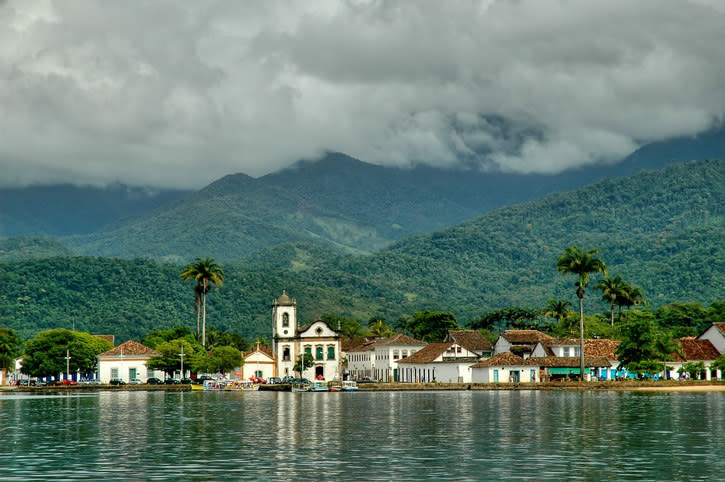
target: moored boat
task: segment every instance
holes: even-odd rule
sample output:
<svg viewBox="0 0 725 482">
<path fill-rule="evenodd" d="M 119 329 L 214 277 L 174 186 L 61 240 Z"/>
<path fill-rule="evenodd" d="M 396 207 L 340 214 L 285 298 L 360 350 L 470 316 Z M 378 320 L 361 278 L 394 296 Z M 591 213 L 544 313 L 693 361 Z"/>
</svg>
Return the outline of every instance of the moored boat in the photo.
<svg viewBox="0 0 725 482">
<path fill-rule="evenodd" d="M 340 391 L 358 391 L 358 387 L 356 382 L 351 380 L 343 380 L 340 389 Z"/>
</svg>

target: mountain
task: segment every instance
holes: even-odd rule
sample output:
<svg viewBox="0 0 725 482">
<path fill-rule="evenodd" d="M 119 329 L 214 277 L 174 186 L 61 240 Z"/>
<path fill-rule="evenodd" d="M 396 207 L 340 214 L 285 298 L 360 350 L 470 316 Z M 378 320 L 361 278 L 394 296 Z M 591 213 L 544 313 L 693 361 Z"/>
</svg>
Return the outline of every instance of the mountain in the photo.
<svg viewBox="0 0 725 482">
<path fill-rule="evenodd" d="M 620 179 L 605 180 L 571 192 L 549 194 L 538 200 L 498 209 L 450 228 L 408 237 L 385 249 L 370 255 L 344 255 L 332 248 L 313 243 L 281 243 L 224 266 L 226 275 L 223 287 L 213 289 L 208 298 L 209 324 L 221 329 L 238 331 L 248 338 L 270 336 L 269 305 L 284 288 L 298 300 L 302 321 L 310 321 L 327 312 L 364 319 L 379 315 L 390 322 L 423 309 L 452 311 L 462 323 L 487 311 L 512 306 L 543 307 L 548 298 L 566 298 L 575 304 L 574 277 L 558 274 L 555 261 L 564 249 L 572 244 L 584 249 L 599 248 L 611 275 L 619 274 L 629 283 L 642 287 L 652 309 L 674 301 L 708 303 L 725 299 L 725 160 L 690 161 Z M 89 257 L 59 257 L 0 263 L 0 317 L 3 323 L 28 335 L 47 327 L 75 325 L 87 331 L 116 333 L 120 338 L 138 338 L 150 329 L 181 324 L 195 326 L 192 285 L 178 279 L 183 265 L 138 259 L 130 260 Z M 588 289 L 584 306 L 588 313 L 607 310 L 598 292 Z"/>
<path fill-rule="evenodd" d="M 0 188 L 0 237 L 37 236 L 62 236 L 95 232 L 111 221 L 121 218 L 136 215 L 186 196 L 189 191 L 132 187 L 117 183 L 102 188 L 88 186 L 80 187 L 68 184 L 45 186 L 33 186 L 22 188 Z"/>
</svg>

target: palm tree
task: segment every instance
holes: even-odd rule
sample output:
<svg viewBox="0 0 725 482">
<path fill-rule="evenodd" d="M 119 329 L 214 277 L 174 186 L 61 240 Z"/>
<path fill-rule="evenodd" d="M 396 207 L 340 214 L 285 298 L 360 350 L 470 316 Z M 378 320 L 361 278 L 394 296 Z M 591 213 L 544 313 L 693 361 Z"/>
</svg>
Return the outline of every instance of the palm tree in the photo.
<svg viewBox="0 0 725 482">
<path fill-rule="evenodd" d="M 541 311 L 544 316 L 552 317 L 559 322 L 563 319 L 567 317 L 571 310 L 571 302 L 564 300 L 556 300 L 550 298 L 547 303 L 546 307 Z"/>
<path fill-rule="evenodd" d="M 188 264 L 180 276 L 184 281 L 193 280 L 197 281 L 197 286 L 201 286 L 201 289 L 194 288 L 196 293 L 201 295 L 202 319 L 202 346 L 206 347 L 206 294 L 210 288 L 210 283 L 220 287 L 223 283 L 224 273 L 221 267 L 210 258 L 201 259 L 196 257 L 195 262 Z"/>
<path fill-rule="evenodd" d="M 624 306 L 629 308 L 635 305 L 640 305 L 647 306 L 648 302 L 644 298 L 643 293 L 641 288 L 632 286 L 626 283 L 626 286 L 622 293 L 622 297 L 618 300 L 619 308 L 619 316 L 621 319 L 621 307 Z"/>
<path fill-rule="evenodd" d="M 631 287 L 618 275 L 614 277 L 606 276 L 598 281 L 594 288 L 602 291 L 602 300 L 610 304 L 610 323 L 613 328 L 614 325 L 614 317 L 615 305 L 619 305 L 621 310 L 621 303 L 624 299 L 626 291 Z"/>
<path fill-rule="evenodd" d="M 584 380 L 585 370 L 584 347 L 584 323 L 583 300 L 585 289 L 589 284 L 589 280 L 590 274 L 599 272 L 607 275 L 605 262 L 597 257 L 600 251 L 595 249 L 584 252 L 574 245 L 565 249 L 562 255 L 557 259 L 557 270 L 564 275 L 570 273 L 576 274 L 579 278 L 575 285 L 578 288 L 576 293 L 579 300 L 580 330 L 580 369 L 581 379 Z"/>
</svg>

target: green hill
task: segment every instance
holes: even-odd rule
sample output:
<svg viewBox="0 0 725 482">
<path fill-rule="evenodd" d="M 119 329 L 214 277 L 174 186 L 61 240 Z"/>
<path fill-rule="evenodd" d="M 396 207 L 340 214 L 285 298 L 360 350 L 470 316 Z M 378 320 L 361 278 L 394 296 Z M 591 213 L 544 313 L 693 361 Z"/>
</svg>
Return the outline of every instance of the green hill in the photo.
<svg viewBox="0 0 725 482">
<path fill-rule="evenodd" d="M 725 298 L 725 160 L 693 161 L 621 179 L 603 181 L 572 192 L 547 195 L 540 200 L 500 209 L 444 230 L 409 237 L 386 249 L 370 255 L 341 255 L 333 248 L 311 243 L 281 243 L 225 265 L 226 283 L 209 294 L 209 324 L 221 329 L 238 331 L 248 338 L 270 337 L 269 304 L 284 288 L 299 301 L 302 320 L 309 321 L 327 312 L 367 319 L 374 314 L 390 320 L 423 309 L 450 310 L 463 322 L 486 311 L 514 305 L 542 308 L 548 298 L 565 298 L 574 301 L 573 277 L 559 275 L 555 268 L 556 260 L 565 247 L 575 244 L 584 249 L 599 248 L 611 274 L 619 274 L 628 282 L 642 287 L 646 298 L 654 308 L 675 301 L 708 303 Z M 48 327 L 72 325 L 93 332 L 112 332 L 123 338 L 137 338 L 150 329 L 178 324 L 195 325 L 192 287 L 178 280 L 181 265 L 151 261 L 80 257 L 68 257 L 0 263 L 0 318 L 3 323 L 27 335 Z M 591 289 L 585 301 L 588 312 L 607 309 Z M 196 255 L 211 255 L 202 249 Z"/>
</svg>

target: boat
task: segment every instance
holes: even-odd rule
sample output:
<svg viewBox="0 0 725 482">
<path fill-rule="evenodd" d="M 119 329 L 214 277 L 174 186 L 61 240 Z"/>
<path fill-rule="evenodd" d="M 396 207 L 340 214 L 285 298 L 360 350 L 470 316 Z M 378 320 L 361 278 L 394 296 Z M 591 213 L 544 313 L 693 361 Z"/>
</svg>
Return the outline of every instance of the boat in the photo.
<svg viewBox="0 0 725 482">
<path fill-rule="evenodd" d="M 345 392 L 354 391 L 358 391 L 358 387 L 356 382 L 352 380 L 343 380 L 340 389 L 340 391 L 347 391 Z"/>
<path fill-rule="evenodd" d="M 320 381 L 315 381 L 310 384 L 308 391 L 315 392 L 328 392 L 331 390 L 330 389 L 324 382 Z"/>
<path fill-rule="evenodd" d="M 310 391 L 310 388 L 311 384 L 309 383 L 299 382 L 301 383 L 293 383 L 291 386 L 291 391 L 294 392 L 305 392 Z"/>
</svg>

